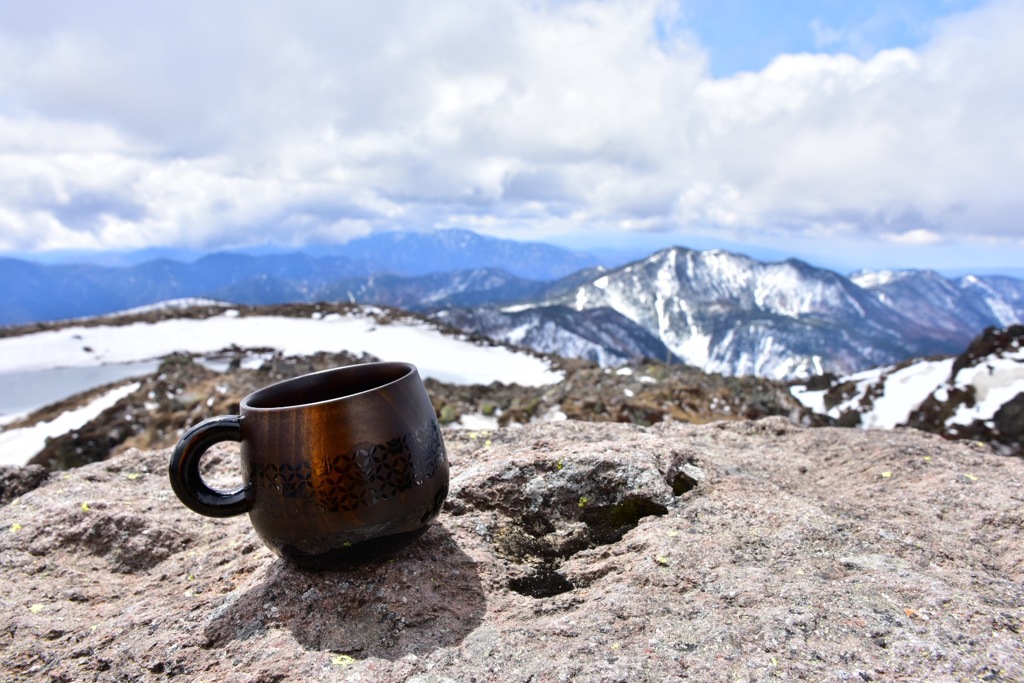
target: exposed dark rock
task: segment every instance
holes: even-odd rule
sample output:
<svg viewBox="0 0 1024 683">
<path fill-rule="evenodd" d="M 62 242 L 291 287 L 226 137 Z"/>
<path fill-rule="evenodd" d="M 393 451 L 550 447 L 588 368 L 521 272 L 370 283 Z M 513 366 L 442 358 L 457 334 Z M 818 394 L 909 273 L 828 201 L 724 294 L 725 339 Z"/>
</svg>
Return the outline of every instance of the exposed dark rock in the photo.
<svg viewBox="0 0 1024 683">
<path fill-rule="evenodd" d="M 1007 440 L 1016 439 L 1024 445 L 1024 391 L 1003 405 L 994 415 L 994 426 L 998 433 Z"/>
<path fill-rule="evenodd" d="M 25 467 L 0 466 L 0 505 L 4 505 L 24 494 L 36 488 L 44 482 L 49 475 L 46 469 L 38 465 L 29 465 Z"/>
<path fill-rule="evenodd" d="M 1024 341 L 1024 325 L 1011 325 L 1005 329 L 990 327 L 984 330 L 982 334 L 973 340 L 966 350 L 955 359 L 951 373 L 954 377 L 961 370 L 982 361 L 987 357 L 1021 345 Z"/>
</svg>

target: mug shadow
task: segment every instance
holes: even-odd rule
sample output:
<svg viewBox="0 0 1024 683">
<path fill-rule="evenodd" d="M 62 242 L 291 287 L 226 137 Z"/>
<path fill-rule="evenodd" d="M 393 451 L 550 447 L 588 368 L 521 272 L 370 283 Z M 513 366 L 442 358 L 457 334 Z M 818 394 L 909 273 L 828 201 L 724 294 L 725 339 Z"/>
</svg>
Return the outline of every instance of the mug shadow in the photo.
<svg viewBox="0 0 1024 683">
<path fill-rule="evenodd" d="M 246 640 L 269 628 L 286 628 L 302 648 L 394 660 L 409 653 L 424 655 L 436 649 L 458 644 L 481 623 L 487 606 L 479 572 L 474 561 L 460 549 L 448 531 L 436 522 L 422 537 L 390 559 L 376 561 L 351 568 L 317 571 L 304 570 L 280 558 L 264 569 L 261 582 L 215 609 L 205 630 L 208 646 L 217 647 L 235 640 Z"/>
</svg>

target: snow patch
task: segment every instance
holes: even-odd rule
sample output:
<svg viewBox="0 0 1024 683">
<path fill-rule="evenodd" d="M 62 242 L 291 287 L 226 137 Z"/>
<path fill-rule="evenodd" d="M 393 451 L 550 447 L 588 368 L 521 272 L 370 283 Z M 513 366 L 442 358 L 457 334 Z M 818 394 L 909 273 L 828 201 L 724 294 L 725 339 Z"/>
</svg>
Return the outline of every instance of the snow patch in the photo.
<svg viewBox="0 0 1024 683">
<path fill-rule="evenodd" d="M 827 414 L 824 398 L 827 390 L 819 390 L 809 391 L 806 385 L 793 385 L 790 390 L 792 395 L 804 406 L 816 414 Z"/>
<path fill-rule="evenodd" d="M 983 363 L 960 370 L 954 379 L 954 385 L 962 389 L 973 385 L 975 402 L 974 406 L 960 405 L 947 422 L 947 426 L 955 424 L 968 426 L 975 420 L 985 421 L 993 419 L 1000 407 L 1024 391 L 1024 348 L 1000 357 L 990 357 Z"/>
<path fill-rule="evenodd" d="M 577 291 L 574 306 L 577 311 L 583 311 L 587 306 L 587 302 L 588 298 L 586 289 L 584 287 L 580 287 Z"/>
<path fill-rule="evenodd" d="M 958 405 L 956 412 L 946 421 L 946 426 L 969 425 L 976 421 L 991 421 L 999 408 L 1024 391 L 1024 348 L 1011 353 L 987 358 L 984 362 L 960 370 L 950 383 L 949 378 L 955 358 L 949 358 L 933 361 L 920 361 L 897 370 L 889 367 L 870 370 L 843 378 L 841 382 L 853 382 L 855 387 L 848 399 L 827 411 L 824 402 L 826 390 L 808 391 L 805 385 L 791 386 L 791 393 L 801 404 L 816 413 L 838 418 L 851 409 L 861 413 L 861 427 L 869 429 L 891 429 L 907 422 L 911 414 L 930 397 L 943 403 L 949 399 L 951 389 L 974 388 L 974 406 Z M 860 412 L 861 400 L 881 383 L 882 392 L 873 398 L 869 410 Z"/>
<path fill-rule="evenodd" d="M 898 425 L 906 423 L 911 413 L 916 409 L 930 396 L 937 386 L 942 385 L 949 376 L 954 359 L 950 358 L 944 360 L 919 362 L 894 372 L 886 378 L 884 393 L 875 399 L 872 409 L 862 415 L 862 427 L 869 429 L 891 429 Z"/>
<path fill-rule="evenodd" d="M 494 415 L 488 416 L 481 413 L 463 414 L 458 422 L 446 425 L 447 428 L 480 431 L 493 431 L 499 428 L 498 418 Z"/>
<path fill-rule="evenodd" d="M 141 383 L 135 382 L 115 388 L 99 396 L 89 403 L 74 410 L 65 412 L 51 421 L 38 423 L 28 427 L 0 431 L 0 465 L 24 465 L 45 447 L 47 439 L 61 436 L 80 428 L 97 417 L 104 411 L 114 406 L 118 401 L 139 389 Z"/>
<path fill-rule="evenodd" d="M 850 275 L 849 279 L 855 284 L 864 289 L 870 289 L 881 287 L 904 278 L 909 274 L 905 271 L 882 270 L 880 271 L 861 271 Z"/>
<path fill-rule="evenodd" d="M 806 407 L 817 413 L 827 415 L 834 418 L 838 418 L 845 412 L 858 406 L 862 398 L 870 387 L 876 384 L 888 373 L 892 370 L 892 366 L 886 366 L 862 371 L 843 378 L 842 382 L 853 382 L 855 386 L 851 396 L 845 401 L 835 406 L 830 410 L 825 409 L 824 398 L 827 390 L 808 391 L 804 385 L 793 386 L 790 393 Z"/>
<path fill-rule="evenodd" d="M 200 355 L 210 354 L 232 346 L 274 348 L 286 355 L 309 355 L 321 352 L 369 353 L 384 360 L 408 361 L 416 365 L 422 376 L 457 384 L 488 384 L 494 381 L 525 386 L 544 386 L 562 381 L 562 373 L 552 370 L 546 360 L 502 347 L 479 346 L 466 339 L 444 335 L 432 325 L 416 321 L 399 321 L 383 324 L 365 314 L 343 316 L 331 314 L 320 320 L 271 316 L 232 317 L 219 316 L 202 320 L 175 319 L 118 326 L 71 327 L 0 339 L 0 373 L 65 366 L 80 367 L 154 359 L 176 352 L 185 352 Z"/>
</svg>

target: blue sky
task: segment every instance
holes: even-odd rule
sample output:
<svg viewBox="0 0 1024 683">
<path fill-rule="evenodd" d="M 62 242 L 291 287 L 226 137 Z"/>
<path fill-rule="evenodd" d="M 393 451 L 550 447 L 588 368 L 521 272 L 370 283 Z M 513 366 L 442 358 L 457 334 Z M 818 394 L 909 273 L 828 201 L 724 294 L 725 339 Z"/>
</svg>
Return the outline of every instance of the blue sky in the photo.
<svg viewBox="0 0 1024 683">
<path fill-rule="evenodd" d="M 0 254 L 157 247 L 219 249 L 340 242 L 375 231 L 468 228 L 496 236 L 598 248 L 721 247 L 769 258 L 797 257 L 836 269 L 919 267 L 1008 270 L 1024 262 L 1024 57 L 1024 0 L 754 2 L 742 0 L 432 0 L 338 0 L 141 3 L 121 0 L 26 2 L 0 0 Z"/>
<path fill-rule="evenodd" d="M 982 5 L 979 0 L 783 0 L 779 2 L 757 2 L 753 0 L 696 0 L 680 4 L 677 15 L 663 31 L 672 34 L 680 30 L 692 32 L 708 52 L 710 73 L 716 77 L 727 77 L 743 71 L 760 71 L 780 54 L 802 53 L 851 54 L 865 60 L 881 50 L 901 47 L 919 48 L 931 38 L 935 21 Z"/>
</svg>

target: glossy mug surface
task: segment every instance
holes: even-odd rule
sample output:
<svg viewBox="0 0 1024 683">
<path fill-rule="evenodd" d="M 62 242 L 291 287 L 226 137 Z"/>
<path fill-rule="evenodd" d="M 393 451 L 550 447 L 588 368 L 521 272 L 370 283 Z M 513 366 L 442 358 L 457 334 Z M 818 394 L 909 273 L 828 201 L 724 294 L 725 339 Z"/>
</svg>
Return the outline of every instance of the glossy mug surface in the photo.
<svg viewBox="0 0 1024 683">
<path fill-rule="evenodd" d="M 242 400 L 239 415 L 215 417 L 198 424 L 183 435 L 172 455 L 169 472 L 172 488 L 185 505 L 204 516 L 225 517 L 246 513 L 259 537 L 277 554 L 307 568 L 325 568 L 357 563 L 394 552 L 422 534 L 437 517 L 448 492 L 449 475 L 448 460 L 435 413 L 415 366 L 405 363 L 372 363 L 332 369 L 287 380 L 258 390 Z M 240 441 L 242 486 L 230 492 L 207 487 L 200 474 L 200 458 L 208 448 L 219 441 Z"/>
</svg>

